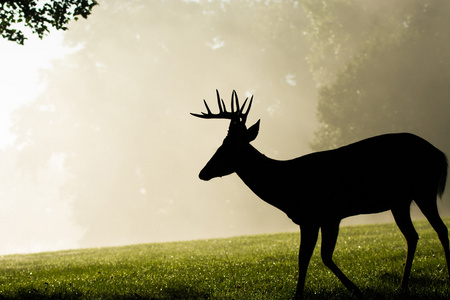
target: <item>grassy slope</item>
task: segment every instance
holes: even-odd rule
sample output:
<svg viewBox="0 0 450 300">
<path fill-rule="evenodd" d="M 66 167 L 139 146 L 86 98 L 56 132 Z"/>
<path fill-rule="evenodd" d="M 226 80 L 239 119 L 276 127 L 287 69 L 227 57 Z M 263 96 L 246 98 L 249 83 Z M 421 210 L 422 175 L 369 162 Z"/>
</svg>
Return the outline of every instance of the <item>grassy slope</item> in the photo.
<svg viewBox="0 0 450 300">
<path fill-rule="evenodd" d="M 121 247 L 6 256 L 0 259 L 0 299 L 34 298 L 39 299 L 235 299 L 291 299 L 295 291 L 297 272 L 298 233 L 285 233 L 220 239 L 140 245 Z M 366 299 L 432 299 L 450 299 L 450 286 L 442 248 L 434 232 L 426 221 L 417 221 L 415 225 L 421 238 L 413 265 L 409 295 L 402 294 L 397 291 L 401 278 L 403 265 L 406 254 L 406 242 L 394 224 L 342 227 L 334 257 L 340 267 L 363 291 Z M 319 242 L 309 267 L 306 285 L 307 298 L 318 299 L 340 298 L 347 299 L 350 295 L 337 279 L 320 261 L 320 247 Z M 446 224 L 450 226 L 450 219 L 446 219 Z"/>
</svg>

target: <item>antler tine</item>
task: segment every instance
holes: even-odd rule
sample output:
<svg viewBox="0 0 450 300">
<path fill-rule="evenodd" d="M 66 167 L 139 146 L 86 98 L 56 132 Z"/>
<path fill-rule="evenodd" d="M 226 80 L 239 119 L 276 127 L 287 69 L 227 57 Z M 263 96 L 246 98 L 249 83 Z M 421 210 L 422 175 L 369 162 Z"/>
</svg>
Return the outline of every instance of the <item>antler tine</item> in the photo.
<svg viewBox="0 0 450 300">
<path fill-rule="evenodd" d="M 231 113 L 234 113 L 234 106 L 233 95 L 235 91 L 233 89 L 233 91 L 231 99 Z"/>
<path fill-rule="evenodd" d="M 231 101 L 233 105 L 233 96 L 236 104 L 236 111 L 233 110 L 233 114 L 235 112 L 239 114 L 240 109 L 239 106 L 239 102 L 237 94 L 235 90 L 233 90 L 232 97 Z"/>
<path fill-rule="evenodd" d="M 222 114 L 223 113 L 223 109 L 222 108 L 220 96 L 218 91 L 216 88 L 217 101 L 219 109 L 219 114 Z M 223 103 L 223 100 L 222 101 Z"/>
<path fill-rule="evenodd" d="M 240 110 L 239 109 L 239 114 L 241 114 L 241 116 L 244 109 L 248 99 L 248 97 L 247 97 L 244 102 Z"/>
<path fill-rule="evenodd" d="M 207 110 L 207 114 L 212 114 L 211 110 L 209 108 L 205 99 L 203 99 L 203 101 Z"/>
<path fill-rule="evenodd" d="M 241 118 L 243 123 L 245 124 L 247 117 L 248 114 L 250 110 L 252 103 L 253 99 L 253 95 L 250 100 L 249 105 L 245 113 L 243 113 L 245 106 L 247 102 L 248 98 L 247 97 L 243 104 L 239 113 L 239 114 Z"/>
<path fill-rule="evenodd" d="M 196 117 L 203 118 L 209 118 L 213 115 L 207 104 L 206 100 L 203 99 L 203 101 L 205 105 L 207 112 L 208 113 L 205 113 L 201 112 L 201 114 L 191 113 L 190 114 Z"/>
<path fill-rule="evenodd" d="M 252 95 L 250 100 L 249 105 L 245 114 L 245 115 L 249 115 L 248 114 L 252 105 L 253 97 L 253 95 Z M 247 102 L 248 97 L 246 100 Z M 242 109 L 243 111 L 243 108 Z"/>
</svg>

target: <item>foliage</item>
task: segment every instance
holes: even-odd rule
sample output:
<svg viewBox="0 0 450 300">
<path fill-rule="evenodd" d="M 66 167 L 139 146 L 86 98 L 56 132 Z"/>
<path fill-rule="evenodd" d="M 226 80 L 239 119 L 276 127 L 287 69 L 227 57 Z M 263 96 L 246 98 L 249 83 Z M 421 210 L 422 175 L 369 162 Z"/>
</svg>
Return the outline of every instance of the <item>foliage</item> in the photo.
<svg viewBox="0 0 450 300">
<path fill-rule="evenodd" d="M 420 2 L 402 1 L 397 2 L 387 1 L 355 1 L 347 0 L 323 4 L 306 2 L 311 20 L 309 34 L 314 51 L 309 61 L 315 73 L 316 82 L 320 85 L 318 104 L 318 119 L 320 123 L 312 148 L 318 150 L 336 147 L 370 136 L 388 132 L 409 131 L 420 135 L 445 151 L 450 150 L 450 145 L 446 137 L 450 124 L 447 116 L 450 108 L 450 20 L 448 16 L 450 12 L 450 3 L 446 1 L 439 2 L 433 1 Z"/>
<path fill-rule="evenodd" d="M 67 30 L 67 25 L 72 18 L 77 20 L 79 15 L 86 19 L 90 15 L 93 7 L 98 4 L 96 0 L 56 0 L 52 1 L 22 0 L 2 0 L 0 3 L 0 17 L 1 21 L 0 28 L 0 34 L 6 39 L 23 45 L 26 38 L 22 30 L 22 24 L 31 29 L 33 34 L 37 34 L 38 37 L 42 39 L 49 31 L 51 27 L 60 30 Z"/>
<path fill-rule="evenodd" d="M 291 299 L 295 292 L 296 282 L 297 254 L 299 239 L 298 233 L 285 233 L 231 238 L 130 246 L 115 248 L 89 249 L 25 255 L 4 256 L 0 261 L 0 298 L 5 299 L 33 298 L 38 299 L 176 299 Z M 360 286 L 366 299 L 448 299 L 449 293 L 448 275 L 443 251 L 435 233 L 426 221 L 416 221 L 415 225 L 419 234 L 422 238 L 419 242 L 411 276 L 409 294 L 403 294 L 397 290 L 401 280 L 403 264 L 406 254 L 406 242 L 394 224 L 342 227 L 334 257 L 344 272 Z M 351 296 L 338 280 L 322 263 L 320 257 L 320 246 L 317 246 L 310 264 L 306 286 L 307 299 L 347 299 Z"/>
</svg>

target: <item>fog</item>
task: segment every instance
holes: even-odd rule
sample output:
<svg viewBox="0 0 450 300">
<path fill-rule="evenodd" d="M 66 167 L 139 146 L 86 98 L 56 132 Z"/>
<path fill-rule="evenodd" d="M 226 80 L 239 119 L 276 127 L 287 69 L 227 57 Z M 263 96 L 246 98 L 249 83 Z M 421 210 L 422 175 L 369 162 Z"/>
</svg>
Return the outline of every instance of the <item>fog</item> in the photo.
<svg viewBox="0 0 450 300">
<path fill-rule="evenodd" d="M 98 247 L 291 231 L 299 230 L 283 213 L 263 202 L 248 189 L 235 174 L 203 183 L 197 175 L 227 135 L 227 120 L 204 120 L 192 117 L 189 113 L 204 111 L 203 98 L 214 112 L 216 88 L 228 105 L 233 89 L 242 99 L 255 95 L 247 125 L 261 119 L 260 132 L 253 145 L 266 156 L 277 159 L 288 159 L 387 131 L 409 131 L 420 134 L 449 155 L 450 149 L 448 138 L 450 104 L 449 83 L 450 71 L 435 66 L 448 65 L 449 39 L 436 39 L 434 43 L 442 46 L 442 57 L 434 53 L 434 60 L 426 53 L 427 47 L 410 37 L 419 32 L 449 31 L 438 22 L 430 4 L 393 4 L 389 1 L 373 1 L 366 5 L 338 4 L 330 1 L 330 7 L 309 0 L 301 4 L 294 1 L 101 1 L 88 19 L 70 23 L 69 31 L 21 46 L 29 51 L 17 50 L 18 61 L 9 65 L 4 74 L 22 70 L 14 79 L 24 82 L 12 90 L 6 76 L 2 77 L 2 102 L 13 103 L 7 111 L 9 123 L 0 125 L 10 130 L 3 138 L 0 162 L 0 254 L 45 251 L 85 247 Z M 335 95 L 349 74 L 357 74 L 354 91 L 371 91 L 383 101 L 375 101 L 376 121 L 351 115 L 356 107 Z M 404 103 L 399 96 L 411 90 L 410 71 L 402 67 L 411 63 L 396 59 L 410 56 L 423 58 L 414 80 L 433 79 L 432 84 L 414 86 L 424 95 L 417 101 L 408 95 Z M 381 91 L 376 84 L 387 78 L 377 61 L 386 58 L 388 53 L 397 65 L 390 67 L 398 81 Z M 393 221 L 389 213 L 347 219 L 343 224 Z M 59 51 L 50 55 L 34 56 L 32 63 L 27 57 L 42 45 Z M 449 215 L 449 192 L 439 203 L 442 215 Z M 341 128 L 339 138 L 324 139 L 333 127 Z M 324 103 L 341 103 L 329 114 Z M 329 118 L 342 111 L 342 121 L 332 123 Z M 382 109 L 396 115 L 387 121 L 379 116 L 384 114 Z M 21 75 L 36 72 L 37 78 L 22 79 Z M 374 56 L 373 65 L 360 57 Z M 415 218 L 422 215 L 413 207 Z M 359 129 L 346 130 L 350 125 Z M 35 63 L 49 60 L 49 64 Z M 346 86 L 342 91 L 354 90 Z"/>
</svg>

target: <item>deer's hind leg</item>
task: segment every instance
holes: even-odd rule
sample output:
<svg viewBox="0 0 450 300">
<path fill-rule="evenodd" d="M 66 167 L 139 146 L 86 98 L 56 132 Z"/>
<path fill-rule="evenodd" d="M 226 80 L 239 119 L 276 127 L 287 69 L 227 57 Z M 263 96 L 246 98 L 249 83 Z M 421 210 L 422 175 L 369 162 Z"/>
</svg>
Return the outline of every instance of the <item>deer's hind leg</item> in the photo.
<svg viewBox="0 0 450 300">
<path fill-rule="evenodd" d="M 420 209 L 436 232 L 444 249 L 447 264 L 447 268 L 449 273 L 449 279 L 450 277 L 450 254 L 448 233 L 448 229 L 440 217 L 438 211 L 436 199 L 436 195 L 425 198 L 419 198 L 415 201 Z"/>
<path fill-rule="evenodd" d="M 415 229 L 411 220 L 410 209 L 411 202 L 407 202 L 407 203 L 393 209 L 392 208 L 392 213 L 394 217 L 395 221 L 405 238 L 407 242 L 407 256 L 402 279 L 401 285 L 401 289 L 406 290 L 408 287 L 409 278 L 413 260 L 416 249 L 417 244 L 419 237 Z"/>
</svg>

